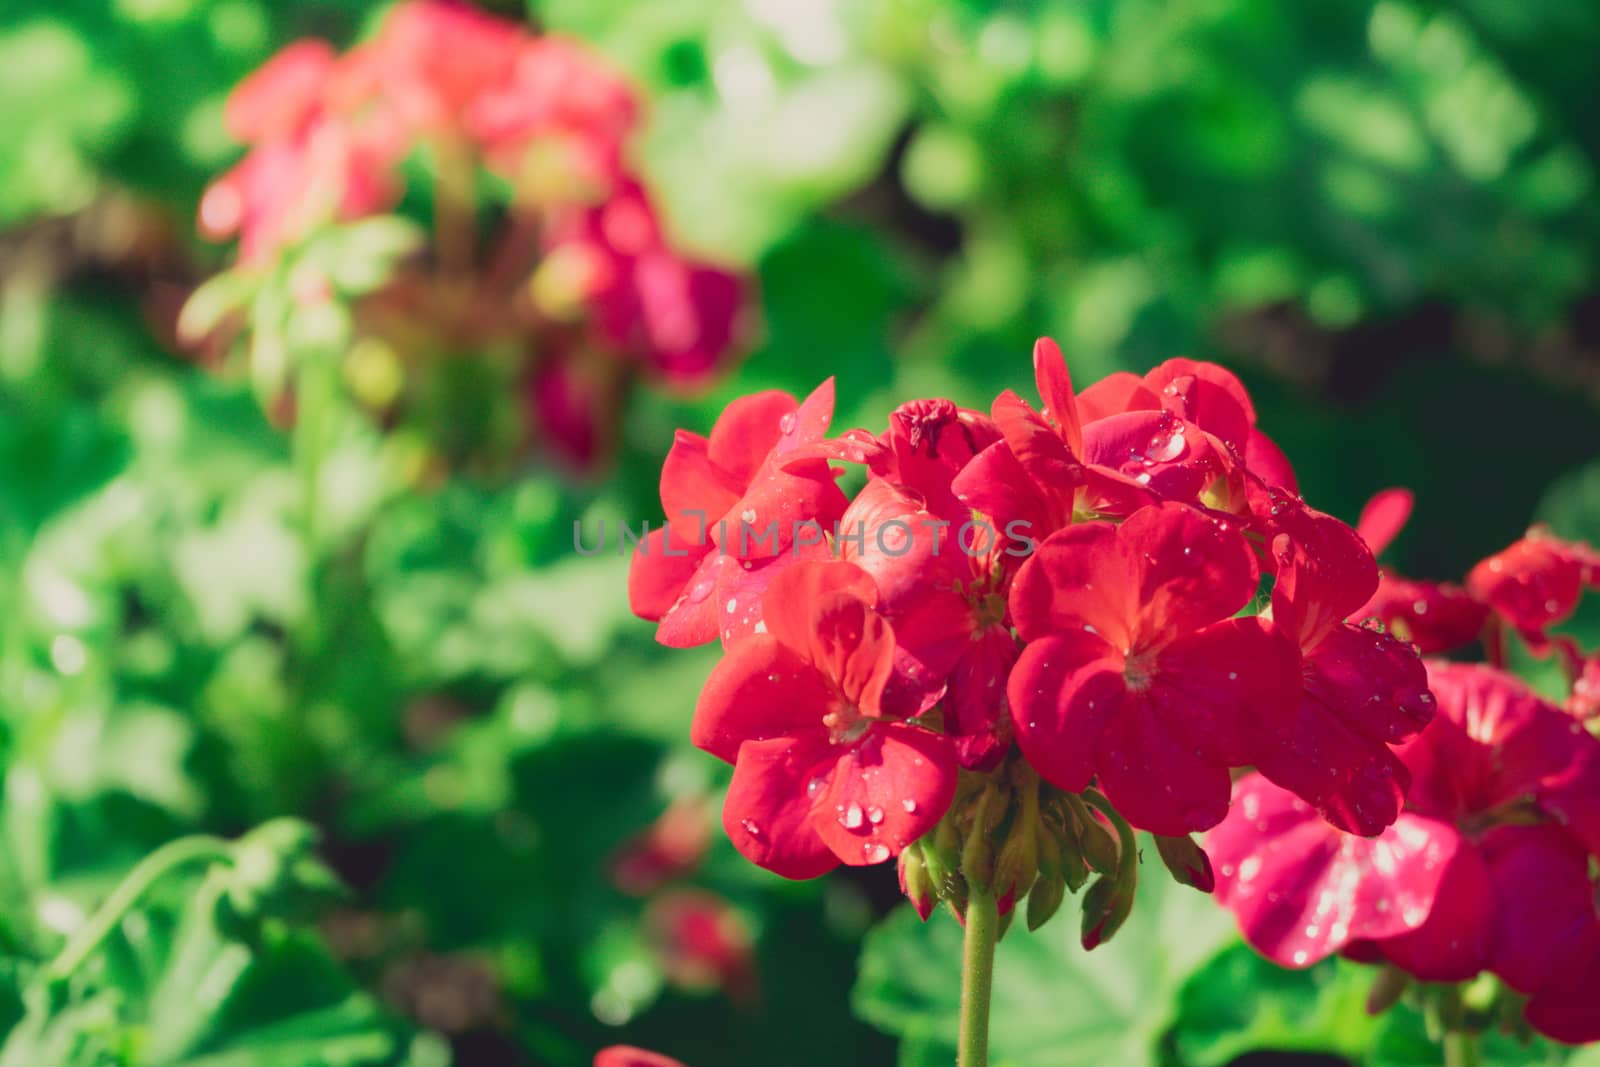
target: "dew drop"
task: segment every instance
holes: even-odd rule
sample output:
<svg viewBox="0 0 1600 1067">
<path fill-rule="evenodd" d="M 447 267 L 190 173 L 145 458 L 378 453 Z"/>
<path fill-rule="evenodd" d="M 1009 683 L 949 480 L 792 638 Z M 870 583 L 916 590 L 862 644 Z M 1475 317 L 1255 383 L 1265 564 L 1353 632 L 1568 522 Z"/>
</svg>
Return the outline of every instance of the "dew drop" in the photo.
<svg viewBox="0 0 1600 1067">
<path fill-rule="evenodd" d="M 881 824 L 885 816 L 883 809 L 876 806 L 869 806 L 866 810 L 867 821 L 873 825 Z"/>
<path fill-rule="evenodd" d="M 757 823 L 753 820 L 749 818 L 741 819 L 740 825 L 750 837 L 758 839 L 761 837 L 761 831 Z"/>
<path fill-rule="evenodd" d="M 797 415 L 793 412 L 788 412 L 782 416 L 779 424 L 781 433 L 785 435 L 793 433 L 797 424 Z"/>
<path fill-rule="evenodd" d="M 878 863 L 889 859 L 889 849 L 881 843 L 875 842 L 868 842 L 863 845 L 862 854 L 867 863 Z"/>
<path fill-rule="evenodd" d="M 839 820 L 841 825 L 847 829 L 858 829 L 863 825 L 864 815 L 862 808 L 856 803 L 852 801 L 841 815 Z"/>
<path fill-rule="evenodd" d="M 904 810 L 909 814 L 915 813 L 917 809 L 917 804 L 915 800 L 910 798 L 905 798 L 901 803 Z"/>
</svg>

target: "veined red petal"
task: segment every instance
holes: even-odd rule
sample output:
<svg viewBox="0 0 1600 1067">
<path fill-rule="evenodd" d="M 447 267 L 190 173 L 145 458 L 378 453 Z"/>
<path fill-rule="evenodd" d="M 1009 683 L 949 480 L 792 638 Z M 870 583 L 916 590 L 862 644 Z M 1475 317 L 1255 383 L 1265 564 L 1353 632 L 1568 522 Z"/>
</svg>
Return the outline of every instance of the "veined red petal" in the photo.
<svg viewBox="0 0 1600 1067">
<path fill-rule="evenodd" d="M 1282 718 L 1278 737 L 1263 740 L 1268 749 L 1257 759 L 1257 767 L 1266 778 L 1310 803 L 1330 824 L 1355 835 L 1374 836 L 1396 821 L 1404 802 L 1409 776 L 1406 767 L 1385 744 L 1362 737 L 1349 728 L 1340 717 L 1309 695 L 1304 696 L 1293 713 Z"/>
<path fill-rule="evenodd" d="M 1228 619 L 1183 636 L 1163 648 L 1154 663 L 1148 698 L 1173 734 L 1212 761 L 1234 766 L 1249 765 L 1259 756 L 1262 736 L 1271 736 L 1300 699 L 1300 658 L 1291 641 L 1256 618 Z"/>
<path fill-rule="evenodd" d="M 725 569 L 739 565 L 736 560 L 714 548 L 705 548 L 700 554 L 694 571 L 682 588 L 680 597 L 661 618 L 657 630 L 657 641 L 669 647 L 680 648 L 694 647 L 717 639 L 719 618 L 715 595 Z M 676 539 L 675 529 L 669 542 Z M 685 548 L 693 553 L 696 548 Z"/>
<path fill-rule="evenodd" d="M 1255 422 L 1255 412 L 1247 392 L 1236 376 L 1217 364 L 1175 357 L 1166 361 L 1148 373 L 1144 380 L 1147 387 L 1159 397 L 1164 408 L 1194 423 L 1241 453 Z"/>
<path fill-rule="evenodd" d="M 1140 606 L 1134 625 L 1134 641 L 1146 644 L 1163 641 L 1163 636 L 1187 631 L 1231 616 L 1250 601 L 1256 590 L 1258 575 L 1255 558 L 1241 534 L 1185 505 L 1165 503 L 1138 511 L 1118 528 L 1116 543 L 1125 573 L 1133 580 L 1135 601 Z"/>
<path fill-rule="evenodd" d="M 768 631 L 773 637 L 804 657 L 810 657 L 815 632 L 814 627 L 816 606 L 825 598 L 842 592 L 872 605 L 877 602 L 877 589 L 872 577 L 860 568 L 848 562 L 827 560 L 823 561 L 803 561 L 782 569 L 769 583 L 763 596 L 763 615 Z"/>
<path fill-rule="evenodd" d="M 1389 744 L 1402 742 L 1420 732 L 1433 718 L 1436 705 L 1422 660 L 1409 646 L 1390 635 L 1348 625 L 1335 626 L 1304 658 L 1305 689 L 1309 698 L 1340 717 L 1344 724 L 1361 737 Z"/>
</svg>

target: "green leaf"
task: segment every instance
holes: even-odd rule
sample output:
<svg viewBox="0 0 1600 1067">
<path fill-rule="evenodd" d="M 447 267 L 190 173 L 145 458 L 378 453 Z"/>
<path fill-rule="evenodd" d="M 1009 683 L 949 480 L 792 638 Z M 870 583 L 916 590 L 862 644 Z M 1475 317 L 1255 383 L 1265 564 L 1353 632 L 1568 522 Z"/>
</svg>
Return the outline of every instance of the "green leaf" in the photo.
<svg viewBox="0 0 1600 1067">
<path fill-rule="evenodd" d="M 1293 971 L 1274 965 L 1243 944 L 1235 944 L 1212 960 L 1185 983 L 1178 998 L 1178 1019 L 1172 1038 L 1185 1067 L 1220 1067 L 1251 1051 L 1316 1051 L 1358 1058 L 1377 1030 L 1379 1022 L 1365 1012 L 1365 1001 L 1375 970 L 1331 959 L 1307 970 Z"/>
</svg>

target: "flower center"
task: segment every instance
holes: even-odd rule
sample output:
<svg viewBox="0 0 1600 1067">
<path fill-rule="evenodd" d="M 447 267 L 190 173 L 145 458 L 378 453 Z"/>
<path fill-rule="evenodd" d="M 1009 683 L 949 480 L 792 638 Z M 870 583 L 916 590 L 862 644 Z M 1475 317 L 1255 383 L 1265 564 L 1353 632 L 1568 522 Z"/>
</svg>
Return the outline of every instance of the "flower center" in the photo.
<svg viewBox="0 0 1600 1067">
<path fill-rule="evenodd" d="M 835 744 L 847 744 L 855 742 L 865 735 L 871 724 L 871 720 L 862 714 L 857 707 L 840 701 L 822 718 L 823 725 L 828 728 L 831 734 L 830 741 Z"/>
<path fill-rule="evenodd" d="M 1131 651 L 1126 655 L 1124 666 L 1124 677 L 1129 690 L 1142 691 L 1151 687 L 1155 673 L 1155 658 L 1154 653 Z"/>
</svg>

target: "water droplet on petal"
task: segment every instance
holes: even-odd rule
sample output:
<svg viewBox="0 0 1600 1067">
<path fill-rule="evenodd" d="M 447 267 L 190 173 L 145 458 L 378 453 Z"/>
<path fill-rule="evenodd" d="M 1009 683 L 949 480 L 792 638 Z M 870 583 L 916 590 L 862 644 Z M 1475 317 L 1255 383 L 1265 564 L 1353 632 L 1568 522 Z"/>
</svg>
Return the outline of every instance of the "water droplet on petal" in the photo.
<svg viewBox="0 0 1600 1067">
<path fill-rule="evenodd" d="M 741 828 L 753 838 L 761 838 L 761 832 L 757 823 L 753 820 L 749 818 L 745 818 L 740 821 Z"/>
<path fill-rule="evenodd" d="M 887 860 L 890 854 L 887 846 L 877 842 L 868 842 L 863 845 L 862 854 L 867 863 L 878 863 Z"/>
<path fill-rule="evenodd" d="M 782 416 L 779 424 L 781 433 L 785 435 L 793 433 L 797 424 L 797 415 L 793 412 L 788 412 Z"/>
<path fill-rule="evenodd" d="M 847 829 L 858 829 L 863 825 L 864 815 L 862 808 L 856 802 L 851 802 L 841 815 L 839 820 L 841 825 Z"/>
<path fill-rule="evenodd" d="M 866 810 L 866 815 L 868 822 L 874 825 L 878 825 L 883 821 L 885 814 L 882 808 L 875 806 L 869 806 Z"/>
</svg>

